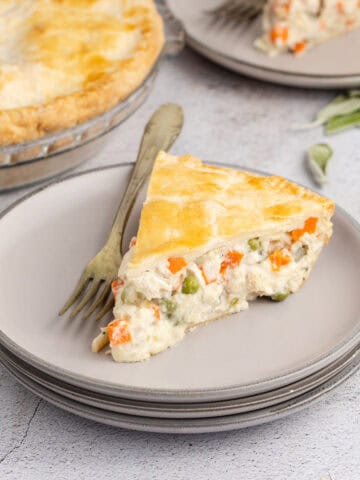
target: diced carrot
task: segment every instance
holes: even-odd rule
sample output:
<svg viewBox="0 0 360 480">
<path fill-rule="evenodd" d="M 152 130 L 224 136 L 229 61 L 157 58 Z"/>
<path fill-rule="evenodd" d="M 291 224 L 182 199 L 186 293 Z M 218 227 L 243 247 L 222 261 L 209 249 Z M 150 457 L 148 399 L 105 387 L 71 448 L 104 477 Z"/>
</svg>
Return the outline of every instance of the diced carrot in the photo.
<svg viewBox="0 0 360 480">
<path fill-rule="evenodd" d="M 132 338 L 127 321 L 123 319 L 116 319 L 110 323 L 107 328 L 107 332 L 109 337 L 110 345 L 118 345 L 126 343 L 131 342 Z"/>
<path fill-rule="evenodd" d="M 286 28 L 283 28 L 282 32 L 282 36 L 281 37 L 284 43 L 288 40 L 289 34 L 288 28 L 284 27 Z"/>
<path fill-rule="evenodd" d="M 351 28 L 353 25 L 354 27 L 355 21 L 354 19 L 349 19 L 346 22 L 346 26 L 349 28 Z"/>
<path fill-rule="evenodd" d="M 235 265 L 239 265 L 244 255 L 244 254 L 237 251 L 229 251 L 226 257 L 230 261 L 232 266 Z"/>
<path fill-rule="evenodd" d="M 290 13 L 291 1 L 292 0 L 289 0 L 285 2 L 277 0 L 274 0 L 273 6 L 273 10 L 276 15 L 283 15 L 283 14 L 287 15 Z"/>
<path fill-rule="evenodd" d="M 232 268 L 240 264 L 244 254 L 237 251 L 229 251 L 226 255 L 226 256 L 220 267 L 220 274 L 223 275 L 225 274 L 228 268 Z"/>
<path fill-rule="evenodd" d="M 285 266 L 291 262 L 291 257 L 282 250 L 276 250 L 269 255 L 269 259 L 271 263 L 272 269 L 274 271 L 279 271 L 281 267 Z"/>
<path fill-rule="evenodd" d="M 220 269 L 220 273 L 223 277 L 225 273 L 226 273 L 227 269 L 229 266 L 229 264 L 225 261 L 224 260 L 221 264 Z"/>
<path fill-rule="evenodd" d="M 290 232 L 291 237 L 293 242 L 297 241 L 306 233 L 312 234 L 315 233 L 317 227 L 318 219 L 319 218 L 314 217 L 310 217 L 305 221 L 304 226 L 302 229 L 296 229 Z"/>
<path fill-rule="evenodd" d="M 293 52 L 296 54 L 298 54 L 304 51 L 307 45 L 307 42 L 305 41 L 301 41 L 296 43 L 293 48 Z"/>
<path fill-rule="evenodd" d="M 337 9 L 339 14 L 344 14 L 345 12 L 344 4 L 343 1 L 338 1 L 336 5 Z"/>
<path fill-rule="evenodd" d="M 323 31 L 324 30 L 326 30 L 327 26 L 326 22 L 324 20 L 320 20 L 319 23 L 319 29 Z"/>
<path fill-rule="evenodd" d="M 175 274 L 179 272 L 182 269 L 187 266 L 187 264 L 186 260 L 182 257 L 169 257 L 168 260 L 169 265 L 168 267 L 171 273 Z"/>
<path fill-rule="evenodd" d="M 283 6 L 284 9 L 287 14 L 289 14 L 291 6 L 291 0 L 288 0 Z"/>
<path fill-rule="evenodd" d="M 274 27 L 271 31 L 270 34 L 270 38 L 272 43 L 275 43 L 276 41 L 279 37 L 279 29 Z"/>
<path fill-rule="evenodd" d="M 201 272 L 206 285 L 208 285 L 212 283 L 216 282 L 216 278 L 211 278 L 213 279 L 208 278 L 206 274 L 202 265 L 200 265 L 199 268 Z"/>
<path fill-rule="evenodd" d="M 275 44 L 276 43 L 278 39 L 282 41 L 284 43 L 288 40 L 289 34 L 288 28 L 286 27 L 276 26 L 271 30 L 270 34 L 271 42 Z"/>
<path fill-rule="evenodd" d="M 133 237 L 130 242 L 129 246 L 132 247 L 134 247 L 136 245 L 137 239 L 136 237 Z"/>
<path fill-rule="evenodd" d="M 115 279 L 111 284 L 112 293 L 114 297 L 115 298 L 119 290 L 124 284 L 124 282 L 123 281 L 119 279 Z"/>
<path fill-rule="evenodd" d="M 157 319 L 155 320 L 160 320 L 160 310 L 158 306 L 159 305 L 157 305 L 153 303 L 151 305 L 151 309 L 153 310 L 155 318 Z"/>
<path fill-rule="evenodd" d="M 305 225 L 304 227 L 306 231 L 307 232 L 311 234 L 315 232 L 317 227 L 318 222 L 318 218 L 314 217 L 310 217 L 305 221 Z"/>
</svg>

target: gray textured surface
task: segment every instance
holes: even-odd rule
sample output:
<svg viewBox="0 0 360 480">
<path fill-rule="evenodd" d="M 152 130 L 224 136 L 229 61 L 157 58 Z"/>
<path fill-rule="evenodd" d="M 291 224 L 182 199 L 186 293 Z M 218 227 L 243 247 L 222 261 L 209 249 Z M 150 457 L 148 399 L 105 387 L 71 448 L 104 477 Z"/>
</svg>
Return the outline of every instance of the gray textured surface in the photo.
<svg viewBox="0 0 360 480">
<path fill-rule="evenodd" d="M 360 476 L 360 371 L 326 399 L 304 412 L 271 424 L 241 431 L 214 435 L 188 436 L 173 436 L 130 432 L 96 424 L 63 412 L 38 399 L 16 383 L 4 369 L 0 366 L 0 479 L 13 480 L 62 480 L 102 478 L 111 479 L 141 478 L 146 479 L 172 478 L 176 479 L 317 480 L 331 473 L 334 480 L 357 480 Z M 319 141 L 329 141 L 336 152 L 329 171 L 330 183 L 322 190 L 360 221 L 360 136 L 357 130 L 325 140 L 320 129 L 303 132 L 288 131 L 289 124 L 309 120 L 334 92 L 307 91 L 273 86 L 242 78 L 213 65 L 187 50 L 180 57 L 164 64 L 153 93 L 145 105 L 118 130 L 101 154 L 86 164 L 82 169 L 134 159 L 142 127 L 153 110 L 163 101 L 176 101 L 184 107 L 186 120 L 183 134 L 172 151 L 180 153 L 191 152 L 206 160 L 223 161 L 277 173 L 315 188 L 304 166 L 304 153 L 307 147 Z M 27 191 L 22 191 L 0 196 L 0 211 Z"/>
</svg>

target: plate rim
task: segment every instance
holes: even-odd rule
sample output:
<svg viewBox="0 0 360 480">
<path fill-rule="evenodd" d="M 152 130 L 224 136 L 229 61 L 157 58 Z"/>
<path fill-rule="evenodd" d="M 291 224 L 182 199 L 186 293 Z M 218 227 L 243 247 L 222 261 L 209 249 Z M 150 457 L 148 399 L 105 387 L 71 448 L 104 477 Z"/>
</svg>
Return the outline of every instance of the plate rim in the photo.
<svg viewBox="0 0 360 480">
<path fill-rule="evenodd" d="M 124 398 L 139 399 L 155 399 L 164 398 L 168 402 L 182 401 L 186 402 L 197 401 L 226 399 L 260 393 L 268 390 L 271 383 L 271 389 L 275 389 L 282 385 L 292 383 L 298 379 L 303 378 L 331 363 L 330 357 L 335 360 L 353 348 L 360 340 L 360 312 L 357 326 L 349 339 L 342 342 L 325 355 L 319 357 L 311 363 L 306 363 L 303 368 L 288 371 L 283 375 L 269 378 L 264 381 L 240 386 L 234 385 L 209 389 L 194 389 L 190 390 L 172 389 L 158 389 L 121 385 L 103 381 L 95 381 L 90 377 L 78 373 L 74 373 L 70 370 L 55 366 L 45 360 L 43 360 L 16 343 L 3 332 L 0 325 L 0 343 L 17 357 L 51 376 L 61 379 L 71 384 L 81 386 L 89 390 L 101 393 L 111 392 L 114 396 L 120 396 Z M 0 221 L 14 209 L 34 196 L 61 183 L 69 181 L 79 177 L 113 169 L 121 169 L 135 166 L 134 162 L 126 162 L 94 168 L 57 178 L 25 195 L 0 212 Z M 360 236 L 360 223 L 336 203 L 335 211 L 346 218 Z M 260 170 L 242 167 L 234 164 L 220 163 L 224 167 L 234 168 L 268 176 L 272 174 Z M 215 162 L 206 162 L 215 165 L 220 165 Z M 239 389 L 243 392 L 240 396 Z"/>
<path fill-rule="evenodd" d="M 50 391 L 41 385 L 37 385 L 8 364 L 2 363 L 5 369 L 22 385 L 36 395 L 58 408 L 87 419 L 119 428 L 157 433 L 183 434 L 206 433 L 235 430 L 271 422 L 299 412 L 326 397 L 336 388 L 359 370 L 360 365 L 359 357 L 343 371 L 323 384 L 297 398 L 285 402 L 281 404 L 252 412 L 236 414 L 223 417 L 184 419 L 170 419 L 152 418 L 105 411 L 101 409 L 81 404 Z M 116 423 L 107 417 L 111 416 L 119 417 Z"/>
<path fill-rule="evenodd" d="M 360 342 L 356 347 L 323 369 L 311 375 L 309 386 L 309 377 L 274 391 L 267 392 L 258 396 L 268 397 L 260 400 L 260 406 L 253 396 L 249 405 L 243 405 L 239 404 L 247 398 L 239 398 L 217 402 L 189 403 L 181 403 L 147 402 L 118 398 L 119 402 L 113 397 L 101 399 L 101 395 L 97 394 L 98 398 L 94 397 L 94 392 L 86 391 L 77 386 L 71 385 L 49 376 L 22 361 L 3 347 L 0 347 L 0 364 L 4 358 L 5 363 L 9 364 L 30 380 L 43 387 L 78 403 L 87 405 L 118 413 L 155 418 L 196 418 L 226 416 L 234 414 L 245 413 L 260 410 L 264 408 L 273 407 L 297 398 L 319 387 L 326 382 L 330 381 L 340 374 L 356 360 L 360 363 Z M 281 394 L 276 396 L 276 402 L 271 395 L 281 390 Z M 105 408 L 100 403 L 105 400 Z M 176 405 L 182 409 L 174 409 Z M 297 393 L 292 393 L 295 387 Z M 214 412 L 214 407 L 216 414 L 208 414 Z M 44 378 L 45 374 L 48 378 Z"/>
<path fill-rule="evenodd" d="M 360 71 L 358 74 L 338 75 L 330 75 L 308 74 L 299 72 L 295 73 L 288 72 L 273 68 L 260 66 L 243 60 L 240 60 L 234 57 L 224 53 L 219 52 L 213 48 L 208 46 L 196 39 L 192 36 L 186 32 L 186 37 L 190 40 L 191 44 L 189 43 L 194 49 L 198 46 L 214 55 L 220 56 L 229 61 L 235 63 L 249 67 L 254 68 L 252 69 L 267 71 L 271 73 L 278 74 L 291 78 L 296 77 L 303 77 L 309 79 L 337 80 L 341 81 L 343 79 L 360 79 Z"/>
</svg>

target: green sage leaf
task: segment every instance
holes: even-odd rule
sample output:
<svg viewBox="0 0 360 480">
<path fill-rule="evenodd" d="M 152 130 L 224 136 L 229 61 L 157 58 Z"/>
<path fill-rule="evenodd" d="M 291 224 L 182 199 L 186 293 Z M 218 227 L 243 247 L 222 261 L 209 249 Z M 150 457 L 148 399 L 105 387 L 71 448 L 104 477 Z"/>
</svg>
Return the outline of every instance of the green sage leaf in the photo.
<svg viewBox="0 0 360 480">
<path fill-rule="evenodd" d="M 316 144 L 309 148 L 308 153 L 308 166 L 311 173 L 316 183 L 322 185 L 327 182 L 327 171 L 330 159 L 333 155 L 333 151 L 331 147 L 327 144 Z"/>
<path fill-rule="evenodd" d="M 360 90 L 358 89 L 354 89 L 347 92 L 349 93 L 349 97 L 356 97 L 360 98 Z"/>
<path fill-rule="evenodd" d="M 308 124 L 294 126 L 295 129 L 305 129 L 317 127 L 325 124 L 335 117 L 352 114 L 360 111 L 360 96 L 353 95 L 352 97 L 346 96 L 341 96 L 337 97 L 325 107 L 319 111 L 314 121 Z"/>
<path fill-rule="evenodd" d="M 360 126 L 360 110 L 356 111 L 356 112 L 346 115 L 337 116 L 329 120 L 326 124 L 325 131 L 327 135 L 335 134 L 352 128 Z"/>
</svg>

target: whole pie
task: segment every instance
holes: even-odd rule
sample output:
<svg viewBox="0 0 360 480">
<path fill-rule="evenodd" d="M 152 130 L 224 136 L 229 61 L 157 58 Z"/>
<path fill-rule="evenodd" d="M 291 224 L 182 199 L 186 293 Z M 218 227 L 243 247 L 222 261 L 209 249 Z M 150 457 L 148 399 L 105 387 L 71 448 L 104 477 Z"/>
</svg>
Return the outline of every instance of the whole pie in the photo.
<svg viewBox="0 0 360 480">
<path fill-rule="evenodd" d="M 4 10 L 0 23 L 0 145 L 14 144 L 38 138 L 46 134 L 71 127 L 109 110 L 139 87 L 149 73 L 163 47 L 164 39 L 162 20 L 156 10 L 153 0 L 32 0 L 4 0 L 0 9 Z"/>
<path fill-rule="evenodd" d="M 182 339 L 187 331 L 201 324 L 246 309 L 249 301 L 259 297 L 268 297 L 278 302 L 298 290 L 307 278 L 332 230 L 331 218 L 334 208 L 333 202 L 280 177 L 264 177 L 237 170 L 210 166 L 191 156 L 175 157 L 161 152 L 156 160 L 142 212 L 137 237 L 132 241 L 120 267 L 118 279 L 112 286 L 115 297 L 114 319 L 93 342 L 93 350 L 97 351 L 109 341 L 113 358 L 118 362 L 143 360 L 172 346 Z"/>
</svg>

